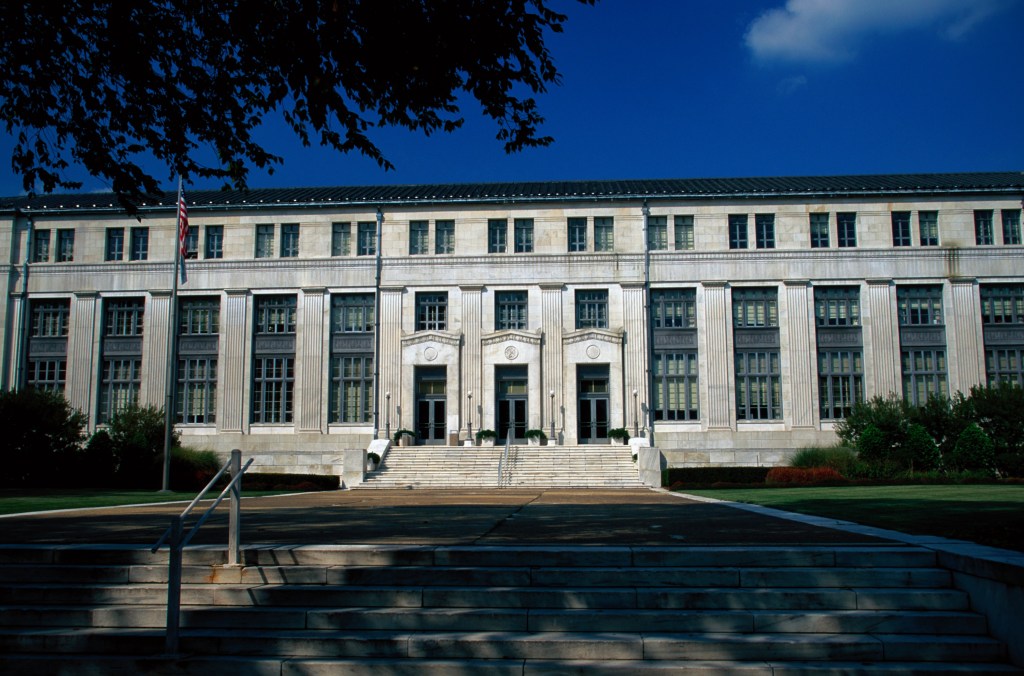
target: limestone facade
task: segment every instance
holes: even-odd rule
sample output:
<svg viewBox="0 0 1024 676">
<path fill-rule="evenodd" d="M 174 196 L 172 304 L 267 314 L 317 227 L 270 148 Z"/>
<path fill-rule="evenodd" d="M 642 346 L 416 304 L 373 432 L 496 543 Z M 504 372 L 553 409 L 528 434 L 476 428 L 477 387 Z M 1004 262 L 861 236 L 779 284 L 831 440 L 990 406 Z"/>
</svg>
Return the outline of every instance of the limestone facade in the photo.
<svg viewBox="0 0 1024 676">
<path fill-rule="evenodd" d="M 540 429 L 560 444 L 606 443 L 610 427 L 650 437 L 672 466 L 782 464 L 796 448 L 834 442 L 834 426 L 850 402 L 892 392 L 913 398 L 935 391 L 950 394 L 996 379 L 1021 379 L 1024 332 L 1024 252 L 1020 229 L 1024 175 L 1008 173 L 877 177 L 716 181 L 430 186 L 187 194 L 196 253 L 177 292 L 176 407 L 185 444 L 224 453 L 240 447 L 266 469 L 300 472 L 334 471 L 346 450 L 366 448 L 372 439 L 409 428 L 423 444 L 461 442 L 482 428 L 522 438 L 526 429 Z M 0 200 L 0 241 L 3 355 L 0 386 L 34 385 L 59 390 L 98 427 L 125 401 L 165 405 L 176 218 L 173 195 L 130 218 L 103 194 Z"/>
</svg>

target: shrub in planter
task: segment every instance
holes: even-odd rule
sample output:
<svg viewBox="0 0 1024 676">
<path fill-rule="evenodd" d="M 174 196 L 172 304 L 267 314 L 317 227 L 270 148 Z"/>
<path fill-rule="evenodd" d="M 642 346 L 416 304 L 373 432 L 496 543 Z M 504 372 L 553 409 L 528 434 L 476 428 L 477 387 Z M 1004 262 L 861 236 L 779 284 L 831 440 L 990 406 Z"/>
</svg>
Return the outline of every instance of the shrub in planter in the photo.
<svg viewBox="0 0 1024 676">
<path fill-rule="evenodd" d="M 479 429 L 475 435 L 476 441 L 480 444 L 489 446 L 494 444 L 498 435 L 494 430 L 486 429 Z"/>
<path fill-rule="evenodd" d="M 396 445 L 408 445 L 412 439 L 415 439 L 415 433 L 406 429 L 400 429 L 394 433 L 393 440 Z M 404 437 L 408 437 L 408 439 L 404 439 Z"/>
<path fill-rule="evenodd" d="M 619 427 L 621 428 L 613 428 L 608 430 L 608 435 L 609 439 L 625 443 L 629 439 L 630 435 L 627 429 Z"/>
<path fill-rule="evenodd" d="M 547 436 L 543 430 L 535 429 L 528 429 L 525 433 L 526 438 L 531 445 L 539 445 L 547 440 Z"/>
</svg>

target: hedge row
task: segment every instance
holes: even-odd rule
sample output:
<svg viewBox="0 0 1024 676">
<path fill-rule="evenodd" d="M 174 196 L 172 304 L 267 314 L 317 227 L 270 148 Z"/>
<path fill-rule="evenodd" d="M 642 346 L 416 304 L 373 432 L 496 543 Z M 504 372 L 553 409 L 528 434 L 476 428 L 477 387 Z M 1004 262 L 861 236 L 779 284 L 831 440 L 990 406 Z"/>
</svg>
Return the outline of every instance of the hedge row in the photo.
<svg viewBox="0 0 1024 676">
<path fill-rule="evenodd" d="M 680 485 L 689 487 L 712 486 L 718 484 L 763 484 L 771 468 L 767 467 L 724 467 L 704 467 L 670 468 L 663 471 L 663 485 L 670 486 Z"/>
</svg>

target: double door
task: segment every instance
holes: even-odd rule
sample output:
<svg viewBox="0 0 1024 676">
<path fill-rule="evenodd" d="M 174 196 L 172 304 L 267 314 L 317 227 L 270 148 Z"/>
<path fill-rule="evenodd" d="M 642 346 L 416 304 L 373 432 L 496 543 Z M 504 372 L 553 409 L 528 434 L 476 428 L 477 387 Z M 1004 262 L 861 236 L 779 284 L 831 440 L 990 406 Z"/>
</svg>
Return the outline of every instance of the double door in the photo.
<svg viewBox="0 0 1024 676">
<path fill-rule="evenodd" d="M 446 443 L 445 435 L 447 426 L 446 395 L 447 376 L 446 367 L 416 367 L 416 431 L 419 442 L 428 445 L 442 445 Z"/>
<path fill-rule="evenodd" d="M 609 370 L 606 366 L 579 366 L 577 374 L 577 391 L 578 395 L 577 410 L 578 427 L 577 431 L 578 443 L 583 444 L 608 443 L 609 415 L 610 404 L 609 391 Z"/>
<path fill-rule="evenodd" d="M 524 441 L 528 418 L 528 376 L 527 367 L 511 366 L 505 366 L 496 368 L 496 418 L 498 443 L 503 443 L 511 431 L 513 443 Z"/>
</svg>

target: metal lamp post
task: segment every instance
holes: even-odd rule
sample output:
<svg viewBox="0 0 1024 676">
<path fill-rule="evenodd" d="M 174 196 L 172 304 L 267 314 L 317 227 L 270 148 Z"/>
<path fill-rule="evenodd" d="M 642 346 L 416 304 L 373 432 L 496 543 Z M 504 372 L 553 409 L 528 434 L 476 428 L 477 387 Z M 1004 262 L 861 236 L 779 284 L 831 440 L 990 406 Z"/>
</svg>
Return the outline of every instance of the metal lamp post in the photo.
<svg viewBox="0 0 1024 676">
<path fill-rule="evenodd" d="M 633 392 L 634 402 L 634 437 L 639 437 L 639 415 L 638 394 L 638 390 L 634 388 Z"/>
<path fill-rule="evenodd" d="M 386 438 L 390 440 L 391 439 L 390 424 L 390 401 L 391 395 L 389 391 L 385 393 L 386 404 L 385 408 L 386 428 Z"/>
<path fill-rule="evenodd" d="M 552 388 L 550 391 L 550 435 L 551 443 L 554 443 L 555 437 L 555 423 L 554 406 L 555 392 Z"/>
<path fill-rule="evenodd" d="M 472 391 L 467 391 L 468 405 L 468 418 L 467 425 L 468 435 L 468 439 L 471 445 L 473 443 L 472 422 L 473 415 L 472 400 L 473 396 Z"/>
</svg>

